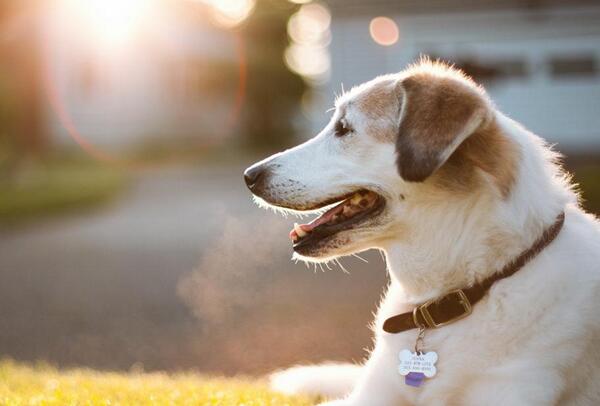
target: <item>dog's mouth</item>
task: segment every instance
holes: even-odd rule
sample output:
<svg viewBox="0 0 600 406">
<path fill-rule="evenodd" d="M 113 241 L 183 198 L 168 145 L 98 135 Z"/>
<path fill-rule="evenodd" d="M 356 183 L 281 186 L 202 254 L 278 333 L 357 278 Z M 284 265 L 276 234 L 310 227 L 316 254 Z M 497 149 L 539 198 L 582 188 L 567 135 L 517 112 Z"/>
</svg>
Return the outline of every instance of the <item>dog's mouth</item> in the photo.
<svg viewBox="0 0 600 406">
<path fill-rule="evenodd" d="M 331 204 L 332 201 L 337 203 L 333 207 L 326 211 L 309 223 L 305 224 L 295 224 L 289 235 L 294 245 L 294 249 L 297 250 L 311 246 L 342 231 L 355 228 L 373 218 L 381 213 L 385 205 L 385 198 L 375 192 L 364 189 L 333 199 L 328 200 L 326 204 Z"/>
</svg>

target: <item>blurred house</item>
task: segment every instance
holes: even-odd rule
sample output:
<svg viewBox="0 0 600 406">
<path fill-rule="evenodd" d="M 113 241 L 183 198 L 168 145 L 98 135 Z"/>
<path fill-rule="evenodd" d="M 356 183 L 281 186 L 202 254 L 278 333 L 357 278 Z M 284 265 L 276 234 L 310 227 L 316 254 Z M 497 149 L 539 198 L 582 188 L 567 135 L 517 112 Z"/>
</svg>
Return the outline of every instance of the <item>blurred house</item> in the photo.
<svg viewBox="0 0 600 406">
<path fill-rule="evenodd" d="M 452 62 L 483 83 L 501 110 L 552 142 L 558 142 L 561 150 L 580 151 L 600 150 L 600 4 L 596 1 L 572 0 L 441 0 L 431 1 L 409 0 L 328 0 L 327 4 L 332 12 L 332 42 L 330 46 L 331 66 L 330 79 L 322 90 L 329 95 L 341 91 L 341 82 L 347 88 L 381 74 L 397 71 L 423 54 Z M 333 100 L 330 95 L 320 109 L 329 108 Z M 318 127 L 325 123 L 328 117 L 320 113 Z M 380 15 L 388 18 L 373 20 Z"/>
<path fill-rule="evenodd" d="M 66 1 L 44 14 L 43 54 L 45 63 L 44 74 L 51 102 L 46 113 L 50 136 L 65 143 L 71 142 L 69 132 L 77 132 L 93 145 L 119 148 L 132 146 L 149 139 L 166 141 L 192 137 L 209 142 L 212 137 L 223 136 L 223 126 L 234 108 L 238 60 L 235 37 L 229 32 L 214 26 L 191 3 L 181 2 L 175 7 L 167 2 L 152 1 L 152 9 L 141 10 L 145 3 L 130 1 L 120 5 L 116 1 L 114 15 L 100 13 L 111 12 L 111 8 L 79 8 Z M 122 8 L 129 4 L 137 6 L 129 15 Z M 143 19 L 137 16 L 143 12 Z"/>
</svg>

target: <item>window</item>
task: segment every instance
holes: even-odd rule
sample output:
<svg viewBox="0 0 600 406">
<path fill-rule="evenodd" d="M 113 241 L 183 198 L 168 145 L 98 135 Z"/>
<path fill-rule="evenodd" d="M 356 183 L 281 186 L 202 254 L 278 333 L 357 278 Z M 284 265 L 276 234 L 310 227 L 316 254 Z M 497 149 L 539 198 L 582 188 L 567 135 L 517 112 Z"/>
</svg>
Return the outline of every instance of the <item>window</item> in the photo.
<svg viewBox="0 0 600 406">
<path fill-rule="evenodd" d="M 598 69 L 597 62 L 593 56 L 589 55 L 590 56 L 573 56 L 553 57 L 549 59 L 550 71 L 551 76 L 555 78 L 576 77 L 585 77 L 597 75 Z"/>
<path fill-rule="evenodd" d="M 527 67 L 525 61 L 518 59 L 494 60 L 489 60 L 484 62 L 473 59 L 457 59 L 456 66 L 463 70 L 466 74 L 470 76 L 478 82 L 489 83 L 499 80 L 518 79 L 522 79 L 527 77 L 528 73 Z"/>
<path fill-rule="evenodd" d="M 439 58 L 440 59 L 449 63 L 460 69 L 477 82 L 487 84 L 493 84 L 498 81 L 516 79 L 525 79 L 529 74 L 528 66 L 525 60 L 518 58 L 511 58 L 503 59 L 497 58 L 484 60 L 473 56 L 457 56 L 453 58 Z M 438 57 L 434 53 L 432 59 L 436 60 Z"/>
</svg>

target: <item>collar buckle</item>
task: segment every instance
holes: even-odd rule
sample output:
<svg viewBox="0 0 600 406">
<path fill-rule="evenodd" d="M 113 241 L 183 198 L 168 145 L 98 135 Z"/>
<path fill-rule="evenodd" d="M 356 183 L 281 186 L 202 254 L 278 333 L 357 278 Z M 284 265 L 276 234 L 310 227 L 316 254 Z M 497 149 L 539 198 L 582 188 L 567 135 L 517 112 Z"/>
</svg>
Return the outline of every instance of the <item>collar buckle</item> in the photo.
<svg viewBox="0 0 600 406">
<path fill-rule="evenodd" d="M 418 311 L 427 325 L 428 328 L 438 328 L 449 324 L 469 316 L 472 312 L 472 306 L 466 294 L 461 288 L 450 292 L 441 298 L 437 298 L 430 300 L 415 308 L 415 312 L 413 314 L 413 319 L 417 321 L 416 311 Z M 429 307 L 442 300 L 445 301 L 452 300 L 461 305 L 464 312 L 447 320 L 438 322 L 434 319 L 429 310 Z M 420 323 L 416 323 L 418 327 L 422 327 Z"/>
</svg>

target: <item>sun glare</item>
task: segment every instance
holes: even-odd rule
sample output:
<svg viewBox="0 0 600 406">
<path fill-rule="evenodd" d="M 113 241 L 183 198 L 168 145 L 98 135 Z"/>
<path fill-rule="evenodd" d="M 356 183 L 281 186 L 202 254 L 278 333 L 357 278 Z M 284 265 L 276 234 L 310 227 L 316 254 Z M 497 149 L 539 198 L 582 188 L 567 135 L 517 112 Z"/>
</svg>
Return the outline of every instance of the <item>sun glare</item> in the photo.
<svg viewBox="0 0 600 406">
<path fill-rule="evenodd" d="M 227 27 L 236 26 L 245 20 L 253 10 L 255 6 L 255 0 L 220 0 L 212 3 L 217 13 L 215 16 L 216 20 L 222 25 Z"/>
<path fill-rule="evenodd" d="M 212 12 L 212 18 L 215 23 L 225 28 L 231 28 L 240 24 L 248 18 L 252 13 L 256 5 L 256 0 L 195 0 L 206 4 L 209 6 Z"/>
<path fill-rule="evenodd" d="M 148 10 L 153 0 L 68 0 L 70 7 L 76 14 L 77 18 L 81 19 L 83 23 L 88 29 L 90 34 L 99 46 L 114 47 L 122 44 L 130 39 L 140 27 L 140 25 Z"/>
</svg>

